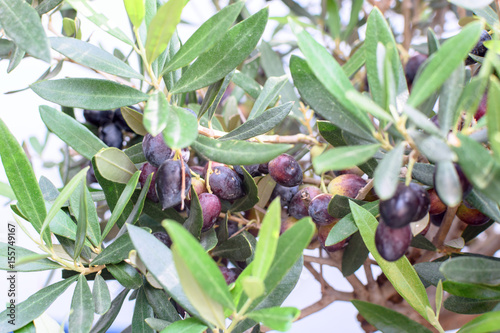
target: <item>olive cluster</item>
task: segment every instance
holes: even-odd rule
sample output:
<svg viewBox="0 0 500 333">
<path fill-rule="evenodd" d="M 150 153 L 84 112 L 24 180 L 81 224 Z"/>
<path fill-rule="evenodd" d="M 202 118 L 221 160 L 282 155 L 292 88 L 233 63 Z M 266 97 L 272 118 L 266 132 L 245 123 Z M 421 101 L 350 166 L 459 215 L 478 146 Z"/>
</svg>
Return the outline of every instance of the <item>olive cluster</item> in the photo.
<svg viewBox="0 0 500 333">
<path fill-rule="evenodd" d="M 84 110 L 83 113 L 85 121 L 97 127 L 98 129 L 99 138 L 109 147 L 115 147 L 119 149 L 123 148 L 123 132 L 127 132 L 132 133 L 133 131 L 126 122 L 123 116 L 120 108 L 113 110 L 100 111 L 92 110 Z M 136 110 L 133 106 L 128 106 L 133 109 Z"/>
</svg>

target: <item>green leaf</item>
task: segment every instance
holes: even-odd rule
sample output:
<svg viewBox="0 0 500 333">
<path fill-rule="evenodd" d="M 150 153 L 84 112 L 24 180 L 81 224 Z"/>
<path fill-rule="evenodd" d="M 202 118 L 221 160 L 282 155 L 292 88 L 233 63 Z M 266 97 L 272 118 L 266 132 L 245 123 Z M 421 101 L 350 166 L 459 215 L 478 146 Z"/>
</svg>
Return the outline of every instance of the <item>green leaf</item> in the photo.
<svg viewBox="0 0 500 333">
<path fill-rule="evenodd" d="M 210 85 L 206 93 L 199 110 L 198 115 L 198 120 L 208 111 L 207 117 L 210 121 L 212 119 L 220 102 L 226 91 L 226 90 L 234 75 L 234 71 L 232 71 L 224 78 Z"/>
<path fill-rule="evenodd" d="M 149 174 L 142 188 L 134 206 L 134 207 L 127 218 L 128 219 L 124 222 L 127 223 L 132 224 L 136 224 L 140 217 L 142 213 L 143 209 L 145 205 L 146 197 L 148 192 L 153 178 L 153 174 Z M 124 228 L 122 232 L 121 230 L 119 234 L 120 236 L 125 230 Z"/>
<path fill-rule="evenodd" d="M 99 184 L 102 188 L 105 195 L 106 201 L 110 209 L 114 211 L 119 201 L 120 197 L 126 186 L 122 184 L 115 183 L 103 178 L 96 166 L 95 160 L 96 159 L 92 158 L 92 165 L 94 170 L 95 176 Z M 117 225 L 120 227 L 124 224 L 126 220 L 126 216 L 130 214 L 133 208 L 133 203 L 127 202 L 124 208 L 121 208 L 124 212 L 123 216 L 118 217 Z"/>
<path fill-rule="evenodd" d="M 435 163 L 444 162 L 448 162 L 456 160 L 456 155 L 444 139 L 433 135 L 428 134 L 416 129 L 411 128 L 407 132 L 412 138 L 420 152 L 430 161 Z"/>
<path fill-rule="evenodd" d="M 470 10 L 480 9 L 489 6 L 492 1 L 493 0 L 480 0 L 476 1 L 466 0 L 450 0 L 450 2 L 456 5 L 464 8 Z"/>
<path fill-rule="evenodd" d="M 203 213 L 199 198 L 197 193 L 193 186 L 191 186 L 191 192 L 190 190 L 191 198 L 191 202 L 189 208 L 189 215 L 183 225 L 195 238 L 200 238 L 201 232 L 203 225 Z"/>
<path fill-rule="evenodd" d="M 251 312 L 246 315 L 249 318 L 261 323 L 266 326 L 274 330 L 283 331 L 288 331 L 292 326 L 292 322 L 298 318 L 300 314 L 300 310 L 296 308 L 292 307 L 274 307 L 272 308 L 267 308 Z"/>
<path fill-rule="evenodd" d="M 479 143 L 468 137 L 459 133 L 458 135 L 459 143 L 453 147 L 454 152 L 458 155 L 459 160 L 458 162 L 468 180 L 472 183 L 475 188 L 499 204 L 500 192 L 500 182 L 497 180 L 500 179 L 500 166 L 486 148 Z"/>
<path fill-rule="evenodd" d="M 357 232 L 358 228 L 354 220 L 352 213 L 349 213 L 334 225 L 329 234 L 324 244 L 327 246 L 333 245 L 343 240 Z M 369 212 L 374 216 L 377 216 L 379 213 L 379 200 L 374 202 L 369 202 L 362 206 L 365 209 Z"/>
<path fill-rule="evenodd" d="M 197 282 L 207 293 L 209 297 L 229 309 L 234 309 L 234 305 L 225 281 L 222 274 L 213 260 L 205 251 L 199 243 L 186 229 L 176 222 L 167 220 L 162 223 L 172 240 L 174 248 L 178 251 L 179 259 L 183 261 L 189 271 Z"/>
<path fill-rule="evenodd" d="M 346 91 L 346 95 L 355 106 L 361 110 L 381 120 L 384 120 L 388 122 L 393 122 L 394 120 L 392 116 L 381 107 L 377 104 L 371 99 L 364 94 L 362 94 L 356 90 L 351 90 L 347 92 Z"/>
<path fill-rule="evenodd" d="M 146 162 L 145 156 L 144 155 L 142 146 L 142 142 L 140 142 L 124 150 L 125 153 L 134 164 L 140 164 Z"/>
<path fill-rule="evenodd" d="M 500 83 L 498 79 L 493 76 L 490 79 L 489 90 L 487 104 L 487 111 L 486 115 L 487 119 L 488 136 L 491 147 L 497 160 L 500 161 L 500 94 Z"/>
<path fill-rule="evenodd" d="M 349 202 L 352 200 L 358 204 L 362 205 L 367 202 L 361 200 L 353 199 L 349 197 L 337 194 L 333 196 L 328 205 L 328 212 L 332 217 L 340 219 L 344 217 L 351 212 L 350 210 L 350 206 Z"/>
<path fill-rule="evenodd" d="M 126 9 L 129 18 L 131 22 L 135 28 L 139 28 L 144 19 L 146 10 L 144 0 L 124 0 L 125 9 Z"/>
<path fill-rule="evenodd" d="M 333 124 L 327 121 L 317 121 L 318 130 L 323 138 L 334 147 L 345 146 L 346 143 L 342 134 L 342 130 Z"/>
<path fill-rule="evenodd" d="M 155 331 L 149 327 L 150 326 L 146 323 L 146 319 L 154 316 L 153 309 L 149 304 L 147 299 L 143 288 L 140 288 L 136 299 L 132 321 L 132 332 L 154 333 Z"/>
<path fill-rule="evenodd" d="M 55 134 L 62 140 L 74 149 L 84 157 L 90 160 L 100 149 L 108 147 L 98 138 L 87 128 L 72 117 L 51 107 L 44 105 L 39 107 L 40 115 L 47 128 Z"/>
<path fill-rule="evenodd" d="M 237 17 L 244 5 L 244 1 L 241 1 L 225 7 L 201 25 L 186 42 L 175 55 L 167 64 L 163 72 L 167 72 L 173 70 L 183 67 L 188 64 L 202 53 L 210 48 L 223 38 L 224 34 L 231 26 Z"/>
<path fill-rule="evenodd" d="M 365 245 L 361 236 L 359 232 L 353 234 L 352 238 L 350 238 L 342 256 L 342 263 L 341 270 L 344 277 L 350 276 L 356 272 L 363 264 L 366 260 L 368 256 L 369 252 Z"/>
<path fill-rule="evenodd" d="M 434 186 L 442 202 L 448 206 L 453 207 L 458 205 L 462 200 L 462 189 L 459 178 L 457 174 L 456 170 L 452 162 L 446 161 L 441 161 L 436 164 L 435 173 L 435 182 Z"/>
<path fill-rule="evenodd" d="M 375 233 L 377 225 L 377 221 L 373 215 L 365 209 L 351 201 L 351 210 L 355 221 L 360 231 L 362 237 L 367 247 L 388 279 L 400 295 L 421 315 L 427 319 L 426 307 L 431 307 L 425 289 L 420 280 L 417 274 L 405 256 L 394 262 L 389 262 L 383 259 L 379 254 L 375 245 Z"/>
<path fill-rule="evenodd" d="M 101 237 L 101 243 L 105 239 L 107 235 L 118 220 L 126 208 L 137 185 L 139 177 L 141 173 L 140 171 L 137 171 L 131 178 L 123 190 L 116 203 L 114 208 L 112 208 L 112 213 L 105 227 Z M 121 225 L 118 226 L 121 227 Z"/>
<path fill-rule="evenodd" d="M 464 257 L 454 258 L 445 262 L 440 268 L 440 270 L 448 279 L 459 282 L 481 284 L 496 286 L 500 285 L 500 261 L 486 258 L 466 256 L 468 257 Z"/>
<path fill-rule="evenodd" d="M 13 192 L 11 187 L 9 184 L 2 182 L 0 182 L 0 195 L 5 197 L 11 200 L 16 200 L 16 198 L 14 192 Z"/>
<path fill-rule="evenodd" d="M 5 172 L 14 193 L 18 201 L 17 205 L 23 214 L 26 216 L 37 232 L 41 232 L 43 223 L 46 217 L 46 211 L 43 196 L 30 163 L 21 146 L 2 120 L 0 118 L 0 137 L 2 144 L 0 144 L 0 155 Z M 50 246 L 51 242 L 49 229 L 43 236 L 44 241 Z"/>
<path fill-rule="evenodd" d="M 94 314 L 94 304 L 91 291 L 84 275 L 80 274 L 78 276 L 78 281 L 73 294 L 70 311 L 69 322 L 69 329 L 73 332 L 89 332 L 92 325 Z"/>
<path fill-rule="evenodd" d="M 495 221 L 500 221 L 500 210 L 498 206 L 495 202 L 476 190 L 474 188 L 466 198 L 467 202 L 468 202 L 484 214 L 488 216 Z"/>
<path fill-rule="evenodd" d="M 496 311 L 494 312 L 490 312 L 473 319 L 463 326 L 458 332 L 461 333 L 485 333 L 492 332 L 500 330 L 500 311 Z"/>
<path fill-rule="evenodd" d="M 246 93 L 252 97 L 252 98 L 257 99 L 262 89 L 262 86 L 253 79 L 246 74 L 236 70 L 235 72 L 232 80 L 234 84 L 243 89 Z"/>
<path fill-rule="evenodd" d="M 127 78 L 144 79 L 143 75 L 138 73 L 128 65 L 111 54 L 96 46 L 78 39 L 66 37 L 53 37 L 49 39 L 52 48 L 56 51 L 71 59 L 77 63 L 84 65 L 92 69 Z"/>
<path fill-rule="evenodd" d="M 0 243 L 0 270 L 8 271 L 13 269 L 9 263 L 9 257 L 15 256 L 15 260 L 14 265 L 16 271 L 23 272 L 34 271 L 51 270 L 61 268 L 61 265 L 48 259 L 42 259 L 21 264 L 18 263 L 24 261 L 24 259 L 37 256 L 39 256 L 39 254 L 26 249 L 19 246 L 13 246 L 6 243 Z"/>
<path fill-rule="evenodd" d="M 379 143 L 370 145 L 349 146 L 331 149 L 323 153 L 319 156 L 313 159 L 313 166 L 316 174 L 320 174 L 326 171 L 334 170 L 335 171 L 347 169 L 361 164 L 367 161 L 377 152 L 380 147 Z"/>
<path fill-rule="evenodd" d="M 460 33 L 443 43 L 439 50 L 431 56 L 426 66 L 412 87 L 412 92 L 407 103 L 413 107 L 417 107 L 441 87 L 441 86 L 455 70 L 465 59 L 478 40 L 482 29 L 482 23 L 478 21 L 471 23 L 464 27 Z"/>
<path fill-rule="evenodd" d="M 492 311 L 500 302 L 497 300 L 479 300 L 451 295 L 444 301 L 444 307 L 448 310 L 456 313 L 467 314 L 478 314 Z"/>
<path fill-rule="evenodd" d="M 486 23 L 492 27 L 496 25 L 499 21 L 499 19 L 497 13 L 489 6 L 485 6 L 481 8 L 476 8 L 476 9 L 472 11 L 477 15 L 485 19 Z"/>
<path fill-rule="evenodd" d="M 373 177 L 374 179 L 374 190 L 381 200 L 386 200 L 392 197 L 396 190 L 399 179 L 400 169 L 403 163 L 404 145 L 400 143 L 385 155 L 383 159 L 379 163 L 376 169 Z"/>
<path fill-rule="evenodd" d="M 132 242 L 141 260 L 153 276 L 162 286 L 169 295 L 178 303 L 190 313 L 196 316 L 199 316 L 198 312 L 192 306 L 183 291 L 180 283 L 180 279 L 175 268 L 171 250 L 167 247 L 155 237 L 146 231 L 133 225 L 127 224 L 127 228 Z"/>
<path fill-rule="evenodd" d="M 90 5 L 88 1 L 84 0 L 67 0 L 67 3 L 73 7 L 76 11 L 84 15 L 85 17 L 104 31 L 125 43 L 131 46 L 135 44 L 128 38 L 126 34 L 117 27 L 115 23 L 109 21 L 105 15 L 101 13 L 97 13 Z"/>
<path fill-rule="evenodd" d="M 441 131 L 443 134 L 447 134 L 455 125 L 457 120 L 459 108 L 458 107 L 460 97 L 464 88 L 465 74 L 464 65 L 459 65 L 459 67 L 452 72 L 450 76 L 445 82 L 441 88 L 441 91 L 439 97 L 439 107 L 438 118 Z"/>
<path fill-rule="evenodd" d="M 477 299 L 496 300 L 500 300 L 500 288 L 496 287 L 489 287 L 484 285 L 464 283 L 457 282 L 449 280 L 443 281 L 443 287 L 445 291 L 449 293 L 457 296 L 470 298 Z"/>
<path fill-rule="evenodd" d="M 429 329 L 422 325 L 410 319 L 406 316 L 398 312 L 379 305 L 357 300 L 352 300 L 351 302 L 365 319 L 379 330 L 385 333 L 432 333 Z"/>
<path fill-rule="evenodd" d="M 34 8 L 22 0 L 0 0 L 0 24 L 6 33 L 13 41 L 16 45 L 33 56 L 49 63 L 51 58 L 49 44 L 43 27 L 40 21 L 40 17 Z"/>
<path fill-rule="evenodd" d="M 230 260 L 241 261 L 245 261 L 252 256 L 252 245 L 247 232 L 242 232 L 237 235 L 230 238 L 223 242 L 217 246 L 211 251 L 211 255 L 218 257 L 226 258 Z"/>
<path fill-rule="evenodd" d="M 410 106 L 406 105 L 404 109 L 404 112 L 415 125 L 430 134 L 434 135 L 438 137 L 445 137 L 440 129 L 424 114 L 418 110 Z"/>
<path fill-rule="evenodd" d="M 128 126 L 136 133 L 140 135 L 144 136 L 149 132 L 144 128 L 143 121 L 143 114 L 131 108 L 127 107 L 122 107 L 121 110 L 123 116 Z M 141 153 L 142 151 L 142 145 L 141 147 Z"/>
<path fill-rule="evenodd" d="M 295 85 L 299 91 L 301 96 L 312 109 L 323 117 L 337 126 L 341 129 L 363 138 L 374 141 L 369 128 L 357 119 L 358 118 L 341 105 L 329 92 L 316 77 L 311 68 L 305 60 L 293 55 L 290 60 L 290 69 Z"/>
<path fill-rule="evenodd" d="M 9 332 L 20 328 L 42 315 L 49 306 L 74 282 L 78 279 L 78 275 L 53 284 L 46 287 L 29 296 L 26 300 L 20 303 L 16 304 L 16 313 L 15 324 L 13 325 L 9 323 L 10 317 L 6 315 L 10 312 L 8 309 L 0 313 L 0 331 L 5 332 Z"/>
<path fill-rule="evenodd" d="M 45 218 L 41 227 L 41 232 L 46 229 L 49 224 L 60 210 L 60 209 L 66 202 L 70 197 L 73 192 L 77 189 L 79 185 L 86 176 L 87 170 L 88 172 L 89 167 L 86 167 L 79 172 L 68 182 L 52 205 L 50 209 Z"/>
<path fill-rule="evenodd" d="M 169 295 L 162 289 L 157 289 L 146 283 L 143 288 L 149 304 L 150 304 L 154 312 L 159 319 L 165 320 L 172 323 L 181 319 L 177 311 L 172 303 L 171 303 Z"/>
<path fill-rule="evenodd" d="M 47 100 L 63 106 L 80 108 L 94 110 L 107 110 L 125 106 L 132 105 L 147 100 L 150 96 L 138 90 L 112 81 L 98 79 L 82 78 L 68 78 L 64 79 L 43 81 L 32 84 L 30 87 L 36 94 Z"/>
<path fill-rule="evenodd" d="M 350 56 L 348 60 L 342 67 L 342 68 L 344 72 L 348 77 L 352 77 L 354 74 L 358 72 L 361 67 L 365 64 L 366 60 L 364 41 L 355 51 L 355 53 Z"/>
<path fill-rule="evenodd" d="M 190 146 L 195 141 L 198 136 L 198 125 L 196 117 L 188 110 L 177 106 L 171 106 L 168 115 L 166 128 L 162 131 L 163 137 L 167 145 L 173 149 L 181 149 Z"/>
<path fill-rule="evenodd" d="M 280 199 L 276 198 L 269 206 L 266 214 L 263 219 L 259 233 L 259 240 L 257 244 L 253 261 L 252 271 L 252 275 L 262 280 L 265 279 L 269 270 L 275 255 L 280 232 L 281 220 L 281 210 Z"/>
<path fill-rule="evenodd" d="M 70 198 L 70 207 L 72 212 L 75 217 L 77 216 L 80 208 L 80 201 L 82 196 L 83 196 L 81 187 L 84 187 L 86 202 L 87 228 L 87 236 L 92 243 L 96 246 L 98 246 L 100 241 L 100 224 L 95 205 L 92 199 L 90 192 L 87 188 L 83 181 L 79 186 L 81 188 L 74 191 Z M 53 233 L 52 224 L 49 224 Z"/>
<path fill-rule="evenodd" d="M 74 252 L 73 257 L 76 261 L 82 252 L 86 238 L 88 227 L 88 208 L 87 210 L 88 202 L 88 198 L 85 184 L 86 180 L 82 179 L 80 183 L 80 190 L 78 215 L 76 215 L 77 221 L 77 228 L 75 236 L 75 241 Z M 92 201 L 91 203 L 92 207 L 94 204 Z"/>
<path fill-rule="evenodd" d="M 170 0 L 159 8 L 156 14 L 149 25 L 145 47 L 148 64 L 152 64 L 155 59 L 166 49 L 173 34 L 180 20 L 181 13 L 186 3 L 186 0 Z"/>
<path fill-rule="evenodd" d="M 110 309 L 111 305 L 111 299 L 109 290 L 106 281 L 102 278 L 101 274 L 97 274 L 94 280 L 92 292 L 92 297 L 94 304 L 95 313 L 102 315 Z M 91 263 L 94 265 L 94 262 Z"/>
<path fill-rule="evenodd" d="M 192 148 L 198 153 L 207 159 L 230 165 L 246 165 L 269 162 L 269 161 L 290 149 L 293 146 L 285 144 L 265 144 L 233 140 L 222 141 L 213 139 L 203 136 L 199 136 L 197 140 L 192 144 Z"/>
<path fill-rule="evenodd" d="M 137 289 L 142 286 L 143 282 L 142 276 L 138 273 L 136 269 L 130 265 L 124 262 L 117 264 L 109 264 L 105 266 L 108 270 L 116 279 L 120 284 L 126 288 L 133 289 Z"/>
<path fill-rule="evenodd" d="M 275 100 L 283 86 L 289 81 L 286 75 L 278 77 L 269 77 L 264 85 L 264 86 L 257 99 L 254 103 L 251 111 L 248 117 L 248 120 L 251 120 L 261 115 L 266 109 L 271 102 Z"/>
<path fill-rule="evenodd" d="M 293 102 L 288 102 L 288 103 L 269 109 L 254 119 L 248 120 L 240 126 L 222 137 L 218 140 L 245 140 L 268 132 L 278 125 L 290 112 L 293 106 Z"/>
<path fill-rule="evenodd" d="M 133 245 L 128 234 L 124 234 L 119 237 L 112 243 L 105 248 L 92 262 L 92 265 L 101 265 L 113 263 L 118 263 L 122 261 L 127 258 L 130 251 L 134 249 Z"/>
<path fill-rule="evenodd" d="M 121 291 L 118 295 L 111 303 L 110 309 L 104 314 L 103 314 L 92 328 L 91 333 L 106 333 L 120 311 L 125 298 L 129 291 L 130 290 L 126 288 Z"/>
<path fill-rule="evenodd" d="M 177 247 L 173 246 L 172 251 L 176 269 L 179 276 L 184 291 L 190 302 L 197 310 L 205 321 L 217 327 L 224 327 L 225 318 L 224 313 L 223 306 L 212 298 L 207 289 L 203 287 L 195 277 L 188 264 L 185 259 L 181 257 L 180 251 Z"/>
<path fill-rule="evenodd" d="M 326 49 L 316 41 L 313 37 L 291 20 L 288 20 L 298 40 L 299 48 L 305 56 L 308 64 L 314 74 L 332 96 L 365 127 L 372 131 L 374 128 L 368 117 L 357 109 L 346 95 L 347 92 L 354 89 L 349 79 L 345 74 L 340 66 Z"/>
<path fill-rule="evenodd" d="M 303 251 L 310 242 L 315 229 L 315 226 L 310 218 L 308 217 L 300 220 L 280 236 L 276 252 L 281 255 L 275 256 L 264 282 L 266 293 L 262 296 L 253 302 L 249 309 L 252 310 L 266 299 L 280 283 L 290 271 L 301 257 Z M 242 280 L 251 273 L 252 269 L 250 267 L 254 264 L 250 264 L 240 275 L 235 283 L 235 287 L 232 291 L 233 296 L 238 303 L 238 309 L 244 304 L 247 298 L 242 292 Z"/>
<path fill-rule="evenodd" d="M 99 173 L 106 179 L 116 183 L 126 184 L 138 170 L 132 162 L 124 152 L 117 148 L 112 147 L 110 148 L 101 149 L 94 157 Z"/>
<path fill-rule="evenodd" d="M 221 42 L 199 56 L 197 60 L 191 65 L 171 91 L 171 93 L 179 93 L 191 91 L 204 87 L 224 77 L 241 63 L 251 52 L 254 49 L 262 34 L 266 25 L 268 17 L 268 8 L 264 8 L 255 14 L 231 28 L 220 40 Z"/>
<path fill-rule="evenodd" d="M 176 322 L 171 324 L 161 331 L 161 333 L 201 333 L 205 331 L 208 327 L 204 324 L 195 318 L 188 318 L 181 321 Z"/>
</svg>

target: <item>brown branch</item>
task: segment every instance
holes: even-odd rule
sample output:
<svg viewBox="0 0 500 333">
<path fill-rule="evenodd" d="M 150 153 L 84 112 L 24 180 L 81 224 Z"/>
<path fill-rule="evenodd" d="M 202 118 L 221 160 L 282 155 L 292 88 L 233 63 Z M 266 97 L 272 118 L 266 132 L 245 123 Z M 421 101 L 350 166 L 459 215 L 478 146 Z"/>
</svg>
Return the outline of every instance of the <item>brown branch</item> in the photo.
<svg viewBox="0 0 500 333">
<path fill-rule="evenodd" d="M 411 6 L 412 8 L 411 0 L 403 0 L 402 5 L 402 13 L 404 17 L 404 22 L 403 43 L 403 47 L 407 50 L 409 49 L 411 42 L 412 38 L 411 21 Z"/>
<path fill-rule="evenodd" d="M 310 136 L 302 134 L 297 134 L 289 136 L 269 135 L 260 135 L 250 139 L 248 141 L 256 142 L 279 143 L 287 143 L 291 144 L 302 143 L 314 145 L 318 144 L 318 141 L 314 138 Z M 226 132 L 216 130 L 207 128 L 200 125 L 198 127 L 198 133 L 208 137 L 219 138 L 227 134 Z"/>
<path fill-rule="evenodd" d="M 310 263 L 310 262 L 337 267 L 337 263 L 333 260 L 330 258 L 321 257 L 317 257 L 306 255 L 304 255 L 304 262 L 306 263 Z"/>
<path fill-rule="evenodd" d="M 439 230 L 433 240 L 433 244 L 438 248 L 442 246 L 451 227 L 453 221 L 455 217 L 458 206 L 454 207 L 448 207 L 446 212 Z"/>
</svg>

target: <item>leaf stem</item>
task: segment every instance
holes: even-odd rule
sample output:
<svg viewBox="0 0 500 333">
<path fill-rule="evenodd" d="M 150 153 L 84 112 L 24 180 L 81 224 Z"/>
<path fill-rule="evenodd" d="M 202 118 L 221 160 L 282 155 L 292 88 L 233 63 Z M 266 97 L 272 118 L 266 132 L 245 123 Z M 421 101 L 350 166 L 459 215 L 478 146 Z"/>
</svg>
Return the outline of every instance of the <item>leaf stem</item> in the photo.
<svg viewBox="0 0 500 333">
<path fill-rule="evenodd" d="M 146 52 L 138 31 L 138 27 L 134 27 L 133 31 L 136 37 L 137 42 L 137 46 L 133 45 L 134 49 L 141 57 L 144 63 L 144 65 L 151 79 L 151 83 L 154 87 L 156 90 L 160 91 L 161 89 L 159 83 L 159 81 L 152 69 L 152 65 L 148 63 Z"/>
</svg>

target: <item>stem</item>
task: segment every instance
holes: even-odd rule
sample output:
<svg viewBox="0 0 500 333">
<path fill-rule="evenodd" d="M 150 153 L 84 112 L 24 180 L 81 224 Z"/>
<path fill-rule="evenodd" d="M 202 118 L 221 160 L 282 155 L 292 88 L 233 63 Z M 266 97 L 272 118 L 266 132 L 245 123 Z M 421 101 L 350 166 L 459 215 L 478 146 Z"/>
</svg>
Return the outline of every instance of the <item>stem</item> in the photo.
<svg viewBox="0 0 500 333">
<path fill-rule="evenodd" d="M 230 325 L 224 332 L 229 333 L 235 328 L 238 323 L 246 318 L 244 314 L 245 314 L 248 309 L 251 305 L 254 299 L 248 298 L 241 309 L 235 314 L 232 321 Z"/>
<path fill-rule="evenodd" d="M 136 52 L 140 55 L 144 63 L 146 69 L 150 77 L 152 82 L 151 82 L 155 89 L 159 91 L 161 90 L 161 88 L 159 84 L 159 81 L 152 69 L 152 67 L 149 63 L 147 59 L 146 51 L 143 44 L 138 31 L 138 27 L 137 29 L 135 26 L 133 30 L 136 37 L 137 42 L 137 46 L 133 45 Z"/>
</svg>

